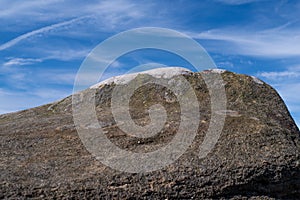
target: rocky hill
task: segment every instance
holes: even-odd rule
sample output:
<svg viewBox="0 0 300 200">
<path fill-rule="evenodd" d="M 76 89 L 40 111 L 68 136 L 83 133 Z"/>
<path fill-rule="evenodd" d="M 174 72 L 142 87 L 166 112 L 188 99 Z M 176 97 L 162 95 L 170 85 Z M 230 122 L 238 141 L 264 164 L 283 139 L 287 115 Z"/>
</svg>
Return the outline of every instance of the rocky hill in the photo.
<svg viewBox="0 0 300 200">
<path fill-rule="evenodd" d="M 33 198 L 38 199 L 50 199 L 54 198 L 73 199 L 101 198 L 106 199 L 185 199 L 218 198 L 231 199 L 249 198 L 258 199 L 287 198 L 291 199 L 300 197 L 300 161 L 299 157 L 300 149 L 299 131 L 283 101 L 275 90 L 265 83 L 253 77 L 225 71 L 210 70 L 196 73 L 181 73 L 192 87 L 199 102 L 199 125 L 193 142 L 183 155 L 174 162 L 158 170 L 150 172 L 133 173 L 116 170 L 109 167 L 98 160 L 87 150 L 78 134 L 73 120 L 71 96 L 54 103 L 15 113 L 0 115 L 0 198 L 15 199 Z M 124 133 L 114 119 L 111 109 L 113 90 L 118 85 L 115 80 L 96 85 L 82 92 L 78 95 L 88 95 L 92 90 L 95 94 L 95 107 L 98 120 L 107 138 L 120 148 L 134 152 L 150 152 L 162 148 L 174 138 L 180 126 L 180 108 L 183 106 L 178 104 L 178 99 L 172 92 L 163 86 L 151 83 L 137 89 L 134 93 L 129 104 L 130 115 L 136 124 L 142 126 L 147 125 L 151 121 L 148 110 L 153 105 L 158 103 L 162 104 L 166 111 L 167 117 L 161 131 L 154 136 L 143 138 Z M 227 109 L 219 110 L 217 114 L 224 117 L 225 123 L 219 138 L 212 151 L 204 158 L 199 157 L 199 145 L 203 142 L 213 115 L 209 89 L 203 79 L 203 75 L 217 73 L 222 76 L 227 99 Z M 144 81 L 148 75 L 136 75 L 132 79 Z M 165 78 L 169 81 L 176 81 L 177 73 Z M 87 124 L 83 129 L 91 129 L 93 124 Z"/>
</svg>

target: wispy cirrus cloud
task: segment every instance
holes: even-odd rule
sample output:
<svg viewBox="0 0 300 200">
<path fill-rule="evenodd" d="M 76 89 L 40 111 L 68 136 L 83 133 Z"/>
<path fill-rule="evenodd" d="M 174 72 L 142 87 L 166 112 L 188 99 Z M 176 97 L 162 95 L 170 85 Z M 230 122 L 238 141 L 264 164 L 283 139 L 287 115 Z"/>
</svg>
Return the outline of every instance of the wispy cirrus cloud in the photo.
<svg viewBox="0 0 300 200">
<path fill-rule="evenodd" d="M 19 15 L 30 14 L 32 15 L 35 11 L 36 9 L 41 8 L 45 6 L 49 6 L 63 1 L 59 0 L 52 0 L 42 1 L 38 0 L 24 1 L 18 1 L 2 0 L 0 3 L 0 17 L 3 18 L 9 18 L 14 17 Z"/>
<path fill-rule="evenodd" d="M 90 50 L 88 49 L 84 49 L 78 50 L 74 49 L 62 48 L 59 50 L 44 49 L 38 50 L 40 54 L 41 52 L 46 57 L 32 58 L 26 58 L 10 57 L 5 59 L 8 61 L 3 62 L 2 66 L 5 67 L 17 66 L 30 65 L 44 62 L 45 61 L 50 60 L 69 61 L 78 59 L 82 59 L 87 56 Z"/>
<path fill-rule="evenodd" d="M 134 21 L 136 22 L 140 19 L 146 16 L 147 13 L 151 12 L 151 8 L 149 7 L 149 3 L 145 3 L 144 7 L 140 4 L 136 4 L 134 1 L 122 0 L 117 0 L 115 1 L 103 1 L 100 3 L 87 5 L 85 9 L 87 13 L 91 13 L 95 14 L 98 18 L 99 19 L 101 19 L 101 24 L 106 26 L 104 27 L 111 29 L 117 28 L 117 26 L 121 26 L 128 25 Z"/>
<path fill-rule="evenodd" d="M 23 27 L 22 31 L 32 26 L 32 30 L 8 41 L 0 41 L 0 52 L 11 48 L 24 41 L 28 42 L 33 38 L 38 38 L 39 42 L 44 40 L 41 38 L 46 38 L 50 35 L 57 37 L 69 38 L 74 39 L 75 37 L 78 41 L 84 39 L 88 40 L 99 37 L 100 33 L 114 31 L 127 27 L 126 28 L 137 26 L 141 18 L 145 17 L 146 13 L 155 12 L 149 6 L 150 3 L 138 4 L 130 0 L 102 1 L 98 1 L 91 3 L 81 3 L 77 6 L 71 6 L 75 3 L 72 1 L 50 1 L 46 3 L 43 1 L 28 1 L 20 2 L 20 5 L 13 6 L 13 2 L 4 1 L 7 2 L 8 11 L 6 10 L 0 14 L 0 20 L 4 20 L 6 18 L 10 19 L 13 18 L 24 21 L 26 23 L 30 21 L 29 27 Z M 51 24 L 40 28 L 36 28 L 36 24 L 46 24 Z M 21 29 L 19 27 L 13 26 L 13 31 Z M 47 11 L 40 12 L 41 7 Z M 44 23 L 40 23 L 40 19 L 44 19 Z M 11 22 L 6 20 L 4 24 L 8 24 Z M 60 2 L 62 4 L 53 4 L 56 2 Z M 50 42 L 45 46 L 51 46 Z M 44 12 L 48 14 L 44 16 Z M 65 46 L 59 45 L 63 48 Z M 1 5 L 4 2 L 0 2 Z M 61 21 L 58 23 L 54 22 Z"/>
<path fill-rule="evenodd" d="M 283 57 L 300 56 L 300 46 L 297 44 L 300 44 L 300 30 L 298 29 L 282 30 L 278 29 L 264 30 L 260 31 L 256 30 L 242 31 L 241 28 L 235 27 L 237 28 L 225 29 L 218 29 L 205 31 L 198 34 L 196 33 L 190 33 L 190 35 L 196 39 L 216 41 L 215 43 L 220 48 L 214 48 L 222 53 L 241 55 L 246 55 L 258 57 Z M 225 44 L 221 42 L 227 42 Z"/>
<path fill-rule="evenodd" d="M 104 30 L 111 29 L 119 29 L 122 27 L 130 25 L 135 25 L 140 22 L 138 20 L 146 17 L 149 18 L 148 14 L 156 11 L 152 8 L 152 2 L 143 2 L 142 4 L 131 0 L 116 0 L 112 1 L 108 0 L 98 0 L 86 2 L 82 1 L 64 0 L 59 0 L 39 1 L 35 0 L 31 1 L 21 1 L 17 3 L 13 1 L 4 0 L 0 2 L 0 22 L 1 18 L 5 23 L 11 25 L 1 27 L 6 30 L 23 30 L 19 27 L 25 28 L 32 27 L 33 29 L 36 24 L 52 23 L 61 21 L 62 22 L 82 16 L 90 15 L 95 16 L 94 26 L 94 30 L 100 29 Z M 15 21 L 22 20 L 23 23 L 19 23 L 16 28 Z M 15 20 L 11 21 L 11 18 Z"/>
<path fill-rule="evenodd" d="M 67 26 L 88 18 L 92 16 L 82 16 L 84 17 L 79 17 L 74 19 L 47 26 L 29 32 L 21 35 L 1 45 L 0 46 L 0 51 L 2 51 L 13 46 L 22 41 L 36 35 L 45 33 L 58 28 Z"/>
<path fill-rule="evenodd" d="M 75 49 L 69 48 L 63 48 L 63 47 L 60 49 L 43 49 L 39 50 L 42 51 L 45 57 L 41 58 L 44 60 L 53 60 L 68 61 L 78 59 L 82 59 L 88 55 L 91 50 L 92 49 L 86 48 L 79 49 L 77 48 L 73 48 Z"/>
<path fill-rule="evenodd" d="M 300 66 L 289 66 L 291 67 L 286 67 L 286 70 L 282 71 L 275 71 L 261 72 L 257 73 L 257 76 L 263 78 L 265 78 L 271 81 L 278 81 L 283 79 L 286 81 L 284 82 L 290 81 L 299 82 L 300 74 Z"/>
<path fill-rule="evenodd" d="M 215 1 L 220 2 L 226 4 L 235 5 L 239 5 L 251 3 L 260 1 L 262 0 L 217 0 Z"/>
<path fill-rule="evenodd" d="M 10 66 L 15 66 L 30 65 L 35 63 L 39 63 L 43 61 L 43 59 L 26 58 L 25 58 L 10 58 L 8 61 L 3 64 L 3 66 L 7 67 Z"/>
<path fill-rule="evenodd" d="M 279 79 L 296 78 L 300 77 L 300 72 L 288 71 L 282 71 L 278 72 L 262 72 L 258 74 L 258 76 L 263 77 L 269 79 L 277 80 Z"/>
</svg>

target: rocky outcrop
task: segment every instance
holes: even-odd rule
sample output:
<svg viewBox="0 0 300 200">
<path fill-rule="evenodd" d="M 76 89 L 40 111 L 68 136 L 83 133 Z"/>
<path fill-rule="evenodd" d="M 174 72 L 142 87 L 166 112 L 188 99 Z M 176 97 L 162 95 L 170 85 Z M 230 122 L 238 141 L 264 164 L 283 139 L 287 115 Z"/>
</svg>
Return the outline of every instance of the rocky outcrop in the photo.
<svg viewBox="0 0 300 200">
<path fill-rule="evenodd" d="M 140 173 L 130 173 L 115 170 L 101 163 L 88 152 L 78 136 L 73 120 L 72 111 L 72 96 L 54 103 L 15 113 L 0 115 L 0 171 L 0 198 L 35 198 L 39 199 L 56 198 L 75 199 L 92 198 L 115 199 L 184 199 L 219 198 L 230 199 L 251 198 L 256 199 L 287 198 L 291 199 L 300 197 L 300 163 L 299 154 L 300 150 L 299 131 L 282 100 L 275 90 L 265 83 L 255 78 L 224 71 L 206 71 L 198 73 L 187 73 L 183 75 L 193 88 L 199 101 L 200 118 L 198 131 L 194 141 L 183 155 L 173 163 L 157 171 Z M 173 93 L 162 86 L 151 84 L 137 89 L 130 101 L 130 110 L 132 118 L 136 124 L 145 125 L 150 121 L 148 110 L 151 106 L 158 102 L 162 103 L 166 110 L 168 117 L 163 129 L 157 135 L 147 138 L 138 138 L 129 135 L 120 130 L 113 117 L 110 107 L 112 91 L 115 85 L 112 81 L 107 84 L 88 89 L 82 93 L 87 93 L 92 90 L 96 90 L 96 111 L 99 122 L 108 138 L 120 148 L 135 152 L 150 152 L 160 148 L 167 144 L 175 135 L 180 123 L 180 107 Z M 202 76 L 206 73 L 220 73 L 223 79 L 227 98 L 227 108 L 216 113 L 225 117 L 225 124 L 217 144 L 205 158 L 198 158 L 199 146 L 203 141 L 212 117 L 210 95 Z"/>
</svg>

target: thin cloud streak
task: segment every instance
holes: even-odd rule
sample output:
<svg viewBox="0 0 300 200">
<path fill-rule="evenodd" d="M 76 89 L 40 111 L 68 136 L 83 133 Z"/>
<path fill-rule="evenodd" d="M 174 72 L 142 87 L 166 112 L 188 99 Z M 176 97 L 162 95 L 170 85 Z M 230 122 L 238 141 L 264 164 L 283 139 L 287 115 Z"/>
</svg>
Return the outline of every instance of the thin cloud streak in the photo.
<svg viewBox="0 0 300 200">
<path fill-rule="evenodd" d="M 231 5 L 240 5 L 245 4 L 252 3 L 260 1 L 263 1 L 261 0 L 215 0 L 218 2 Z"/>
<path fill-rule="evenodd" d="M 31 58 L 19 58 L 15 57 L 11 58 L 5 58 L 8 60 L 1 65 L 4 67 L 17 66 L 30 65 L 38 63 L 41 63 L 48 60 L 70 61 L 72 60 L 81 59 L 85 58 L 88 54 L 90 50 L 91 49 L 79 50 L 74 50 L 61 47 L 61 49 L 59 50 L 48 50 L 42 49 L 37 51 L 39 52 L 43 52 L 43 54 L 48 55 L 47 57 Z"/>
<path fill-rule="evenodd" d="M 241 32 L 241 31 L 237 29 L 232 29 L 231 31 L 219 29 L 217 30 L 211 30 L 197 34 L 193 33 L 190 33 L 191 37 L 201 40 L 216 40 L 219 48 L 215 48 L 223 51 L 220 53 L 229 53 L 239 55 L 244 55 L 260 57 L 291 57 L 300 55 L 300 46 L 297 44 L 300 44 L 300 30 L 292 30 L 286 31 L 282 30 L 278 31 L 275 29 L 273 30 Z M 222 41 L 227 43 L 222 45 Z"/>
<path fill-rule="evenodd" d="M 4 67 L 12 66 L 16 66 L 29 65 L 36 63 L 39 63 L 43 61 L 43 59 L 26 58 L 11 58 L 11 59 L 3 64 Z"/>
<path fill-rule="evenodd" d="M 101 28 L 103 31 L 109 29 L 109 30 L 122 29 L 126 29 L 127 25 L 134 26 L 141 21 L 138 20 L 145 18 L 147 14 L 156 12 L 152 7 L 153 3 L 145 2 L 141 4 L 131 0 L 116 0 L 112 1 L 106 0 L 101 0 L 90 2 L 76 2 L 77 6 L 73 6 L 75 1 L 67 0 L 64 1 L 60 0 L 50 0 L 46 2 L 42 1 L 27 1 L 17 4 L 10 1 L 4 0 L 5 4 L 0 2 L 0 8 L 2 4 L 6 9 L 0 10 L 0 20 L 7 18 L 16 20 L 6 20 L 4 24 L 10 24 L 11 28 L 4 27 L 2 28 L 14 32 L 15 28 L 15 21 L 18 20 L 25 21 L 17 27 L 18 31 L 36 24 L 45 23 L 51 23 L 55 19 L 65 20 L 88 15 L 92 15 L 98 18 L 94 22 L 94 27 L 98 26 L 97 29 Z"/>
<path fill-rule="evenodd" d="M 84 19 L 90 18 L 92 16 L 82 16 L 84 17 L 80 17 L 70 20 L 55 24 L 50 25 L 33 31 L 27 33 L 19 36 L 18 37 L 7 42 L 1 45 L 0 46 L 0 51 L 2 51 L 11 47 L 15 45 L 23 40 L 27 39 L 35 35 L 51 31 L 52 30 L 62 27 L 67 26 L 80 21 Z"/>
<path fill-rule="evenodd" d="M 0 12 L 0 17 L 13 17 L 19 14 L 28 13 L 28 12 L 32 14 L 33 13 L 29 11 L 31 11 L 35 8 L 39 8 L 51 5 L 52 4 L 58 3 L 62 1 L 60 0 L 54 0 L 40 1 L 42 0 L 20 1 L 16 2 L 8 0 L 2 0 L 0 3 L 0 7 L 4 9 L 1 9 Z"/>
<path fill-rule="evenodd" d="M 261 72 L 257 73 L 257 76 L 263 78 L 270 79 L 268 80 L 276 81 L 276 82 L 283 79 L 286 81 L 284 82 L 292 81 L 299 82 L 298 78 L 300 77 L 300 66 L 289 66 L 291 67 L 287 67 L 286 70 L 282 71 L 275 71 Z"/>
<path fill-rule="evenodd" d="M 295 78 L 300 77 L 300 72 L 284 71 L 280 72 L 263 72 L 258 74 L 258 76 L 263 77 L 269 79 L 277 80 L 279 79 L 286 78 L 284 79 L 289 78 Z"/>
</svg>

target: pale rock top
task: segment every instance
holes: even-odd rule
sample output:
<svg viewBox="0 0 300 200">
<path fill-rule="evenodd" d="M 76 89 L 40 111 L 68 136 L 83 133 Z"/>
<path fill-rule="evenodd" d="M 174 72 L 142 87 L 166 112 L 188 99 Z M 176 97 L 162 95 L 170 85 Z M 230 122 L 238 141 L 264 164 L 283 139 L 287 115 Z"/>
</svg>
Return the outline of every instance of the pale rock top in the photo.
<svg viewBox="0 0 300 200">
<path fill-rule="evenodd" d="M 213 73 L 216 73 L 221 74 L 226 72 L 226 70 L 225 69 L 221 69 L 215 68 L 217 69 L 210 69 L 209 71 Z"/>
<path fill-rule="evenodd" d="M 90 87 L 91 88 L 97 88 L 102 85 L 115 83 L 116 84 L 126 84 L 128 83 L 136 77 L 137 75 L 142 74 L 148 74 L 156 78 L 162 78 L 169 79 L 175 76 L 180 75 L 191 73 L 192 72 L 188 69 L 180 67 L 166 67 L 164 68 L 158 68 L 150 70 L 144 71 L 139 72 L 130 74 L 126 74 L 119 76 L 115 76 L 98 83 Z"/>
<path fill-rule="evenodd" d="M 264 83 L 256 77 L 255 76 L 251 76 L 254 82 L 258 84 L 263 85 Z"/>
</svg>

